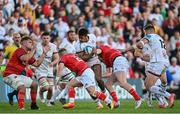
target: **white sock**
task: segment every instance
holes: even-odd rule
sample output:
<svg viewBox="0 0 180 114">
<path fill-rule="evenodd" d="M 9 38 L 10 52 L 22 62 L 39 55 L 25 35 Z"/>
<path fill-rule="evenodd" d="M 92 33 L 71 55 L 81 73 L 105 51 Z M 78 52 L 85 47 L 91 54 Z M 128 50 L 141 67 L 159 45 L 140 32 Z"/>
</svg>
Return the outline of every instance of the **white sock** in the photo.
<svg viewBox="0 0 180 114">
<path fill-rule="evenodd" d="M 67 95 L 68 95 L 68 91 L 67 91 L 64 89 L 63 88 L 61 96 L 59 97 L 62 98 L 66 99 Z"/>
<path fill-rule="evenodd" d="M 154 94 L 155 97 L 158 102 L 159 105 L 163 105 L 164 103 L 162 96 L 163 98 L 163 96 L 156 94 Z"/>
<path fill-rule="evenodd" d="M 57 96 L 61 93 L 61 90 L 58 88 L 57 88 L 54 93 L 51 99 L 51 101 L 55 102 L 53 101 L 55 101 Z"/>
<path fill-rule="evenodd" d="M 150 89 L 151 92 L 157 94 L 161 95 L 167 98 L 171 97 L 170 96 L 170 93 L 169 93 L 161 88 L 161 87 L 156 86 L 152 86 Z"/>
</svg>

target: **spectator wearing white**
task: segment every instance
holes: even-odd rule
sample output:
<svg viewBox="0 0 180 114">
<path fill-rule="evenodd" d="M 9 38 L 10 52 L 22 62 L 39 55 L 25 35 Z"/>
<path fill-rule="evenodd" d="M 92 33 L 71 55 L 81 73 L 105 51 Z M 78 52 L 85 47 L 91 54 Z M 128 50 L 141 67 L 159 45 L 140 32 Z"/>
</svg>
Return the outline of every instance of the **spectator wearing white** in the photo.
<svg viewBox="0 0 180 114">
<path fill-rule="evenodd" d="M 162 26 L 163 18 L 164 17 L 160 14 L 161 10 L 160 12 L 160 7 L 158 6 L 156 6 L 155 11 L 155 13 L 150 14 L 149 19 L 151 21 L 154 19 L 158 20 L 157 21 L 158 26 L 162 27 L 160 26 Z"/>
<path fill-rule="evenodd" d="M 111 46 L 112 48 L 116 48 L 117 45 L 116 44 L 111 36 L 109 37 L 108 38 L 108 39 L 107 43 L 104 44 Z"/>
<path fill-rule="evenodd" d="M 15 19 L 12 15 L 9 19 L 8 23 L 5 25 L 6 32 L 7 32 L 11 29 L 15 29 L 14 30 L 17 28 L 17 24 L 15 23 Z"/>
<path fill-rule="evenodd" d="M 170 39 L 170 43 L 169 41 L 170 45 L 170 50 L 173 51 L 176 49 L 176 43 L 180 42 L 180 34 L 179 30 L 175 30 L 174 33 L 174 34 Z"/>
<path fill-rule="evenodd" d="M 12 14 L 14 10 L 14 5 L 9 2 L 9 0 L 4 0 L 4 8 L 3 8 L 6 13 L 6 17 L 4 18 L 8 19 Z"/>
<path fill-rule="evenodd" d="M 69 2 L 66 6 L 66 11 L 67 9 L 68 14 L 72 12 L 73 11 L 77 12 L 76 13 L 76 14 L 80 15 L 81 12 L 79 8 L 75 3 L 76 3 L 76 0 L 69 0 Z M 72 10 L 72 9 L 73 9 L 74 10 Z"/>
<path fill-rule="evenodd" d="M 58 24 L 57 22 L 54 26 L 56 30 L 57 29 L 58 30 L 58 34 L 60 38 L 64 39 L 66 34 L 69 30 L 69 25 L 61 19 L 63 18 L 61 17 L 58 18 Z"/>
<path fill-rule="evenodd" d="M 171 67 L 170 65 L 169 70 L 172 74 L 174 80 L 174 84 L 177 85 L 179 85 L 180 83 L 180 74 L 179 76 L 180 72 L 180 66 L 178 65 L 177 64 L 177 58 L 173 57 L 171 60 Z"/>
<path fill-rule="evenodd" d="M 113 14 L 119 14 L 120 12 L 120 4 L 117 3 L 116 0 L 112 0 L 111 3 L 111 10 Z"/>
<path fill-rule="evenodd" d="M 15 32 L 22 34 L 29 34 L 29 30 L 28 29 L 25 25 L 25 21 L 24 18 L 20 17 L 18 20 L 18 25 L 16 29 L 15 27 Z"/>
</svg>

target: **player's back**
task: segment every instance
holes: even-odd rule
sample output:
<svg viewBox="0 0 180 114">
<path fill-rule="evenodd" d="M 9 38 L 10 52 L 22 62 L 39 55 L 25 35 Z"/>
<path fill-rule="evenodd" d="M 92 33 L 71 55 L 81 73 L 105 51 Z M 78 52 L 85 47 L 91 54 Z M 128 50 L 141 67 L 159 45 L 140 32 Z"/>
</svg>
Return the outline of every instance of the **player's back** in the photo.
<svg viewBox="0 0 180 114">
<path fill-rule="evenodd" d="M 81 59 L 74 54 L 66 54 L 61 57 L 61 62 L 65 64 L 64 65 L 72 71 L 79 75 L 80 76 L 83 72 L 84 70 L 88 68 L 88 65 Z"/>
<path fill-rule="evenodd" d="M 106 65 L 108 67 L 112 67 L 112 65 L 114 60 L 117 56 L 121 56 L 122 55 L 121 52 L 106 45 L 102 45 L 99 47 L 102 51 L 102 55 L 101 53 L 102 60 Z"/>
<path fill-rule="evenodd" d="M 149 41 L 149 45 L 152 51 L 151 55 L 150 62 L 168 62 L 169 60 L 168 61 L 168 56 L 166 51 L 166 47 L 164 41 L 159 35 L 155 34 L 149 34 L 144 37 L 144 38 L 148 40 Z"/>
</svg>

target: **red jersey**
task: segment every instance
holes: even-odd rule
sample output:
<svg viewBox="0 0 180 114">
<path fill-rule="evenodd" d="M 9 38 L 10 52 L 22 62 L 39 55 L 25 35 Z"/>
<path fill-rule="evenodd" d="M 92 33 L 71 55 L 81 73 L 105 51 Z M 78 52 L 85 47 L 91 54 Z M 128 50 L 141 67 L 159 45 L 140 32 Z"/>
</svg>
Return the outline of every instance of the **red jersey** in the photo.
<svg viewBox="0 0 180 114">
<path fill-rule="evenodd" d="M 81 76 L 82 74 L 88 67 L 87 63 L 85 62 L 81 59 L 75 55 L 73 54 L 66 54 L 61 57 L 61 62 L 65 64 L 64 65 L 72 71 L 76 73 L 78 76 Z"/>
<path fill-rule="evenodd" d="M 24 60 L 24 62 L 20 60 L 20 58 L 23 54 L 24 55 L 28 53 L 22 48 L 18 48 L 13 54 L 6 67 L 5 71 L 3 73 L 3 77 L 5 77 L 11 74 L 15 74 L 20 75 L 24 70 L 27 64 L 33 64 L 35 61 L 34 57 L 33 57 L 29 60 L 26 62 Z"/>
<path fill-rule="evenodd" d="M 117 57 L 122 55 L 121 52 L 106 45 L 101 45 L 100 48 L 102 51 L 101 55 L 102 61 L 107 67 L 112 67 L 114 59 Z"/>
</svg>

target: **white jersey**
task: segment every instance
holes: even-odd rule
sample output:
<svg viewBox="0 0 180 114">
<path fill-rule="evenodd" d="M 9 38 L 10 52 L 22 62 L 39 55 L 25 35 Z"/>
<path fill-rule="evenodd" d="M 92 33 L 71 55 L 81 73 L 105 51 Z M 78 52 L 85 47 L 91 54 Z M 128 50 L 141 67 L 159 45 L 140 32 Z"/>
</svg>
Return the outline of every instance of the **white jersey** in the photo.
<svg viewBox="0 0 180 114">
<path fill-rule="evenodd" d="M 37 67 L 37 70 L 47 70 L 50 68 L 48 67 L 51 62 L 52 62 L 53 58 L 53 54 L 56 53 L 57 53 L 57 46 L 55 44 L 51 43 L 49 43 L 50 50 L 48 51 L 45 57 L 45 58 L 39 67 Z M 36 49 L 35 58 L 37 59 L 41 56 L 43 52 L 43 48 L 42 43 L 38 43 Z"/>
<path fill-rule="evenodd" d="M 68 53 L 76 53 L 75 44 L 75 42 L 71 43 L 66 39 L 64 39 L 61 44 L 59 48 L 61 49 L 64 48 L 66 49 Z"/>
<path fill-rule="evenodd" d="M 152 52 L 150 58 L 150 62 L 168 62 L 169 64 L 169 61 L 167 53 L 165 47 L 164 41 L 159 35 L 155 34 L 149 34 L 144 37 L 144 38 L 148 40 L 149 41 L 148 45 L 149 44 L 151 51 Z"/>
<path fill-rule="evenodd" d="M 85 43 L 81 43 L 79 40 L 76 44 L 75 47 L 77 53 L 80 52 L 84 51 L 85 47 L 85 46 L 89 45 L 95 48 L 96 48 L 96 36 L 93 34 L 88 34 L 89 40 L 89 41 Z"/>
<path fill-rule="evenodd" d="M 87 45 L 92 47 L 96 48 L 96 36 L 93 34 L 88 34 L 89 40 L 89 41 L 85 43 L 81 43 L 79 40 L 76 44 L 75 47 L 77 54 L 78 52 L 82 52 L 86 49 L 85 48 Z M 95 56 L 94 54 L 94 56 L 87 61 L 87 62 L 90 67 L 96 64 L 100 64 L 100 62 L 98 58 L 98 56 Z"/>
</svg>

